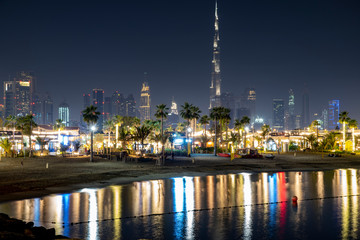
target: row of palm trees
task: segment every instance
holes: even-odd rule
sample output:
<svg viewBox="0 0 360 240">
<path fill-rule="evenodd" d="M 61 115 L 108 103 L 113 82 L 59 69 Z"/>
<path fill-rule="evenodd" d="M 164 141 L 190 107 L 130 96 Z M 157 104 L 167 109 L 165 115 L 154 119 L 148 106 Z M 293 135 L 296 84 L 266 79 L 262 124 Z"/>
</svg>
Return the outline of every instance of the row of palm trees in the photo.
<svg viewBox="0 0 360 240">
<path fill-rule="evenodd" d="M 340 133 L 334 132 L 330 132 L 325 135 L 321 142 L 319 142 L 319 129 L 320 123 L 316 120 L 315 120 L 310 124 L 309 128 L 314 131 L 315 129 L 316 133 L 316 137 L 314 134 L 309 135 L 306 139 L 309 143 L 312 148 L 314 149 L 327 150 L 332 150 L 335 148 L 335 144 L 337 140 Z M 355 136 L 354 132 L 357 127 L 358 127 L 358 123 L 357 120 L 349 118 L 349 113 L 346 111 L 344 111 L 339 114 L 339 121 L 342 125 L 342 149 L 345 150 L 346 138 L 347 127 L 351 129 L 352 134 L 352 151 L 355 151 Z"/>
<path fill-rule="evenodd" d="M 116 141 L 120 140 L 122 146 L 131 139 L 138 140 L 142 146 L 146 138 L 150 135 L 152 135 L 152 140 L 162 143 L 162 159 L 164 159 L 165 149 L 164 150 L 165 144 L 169 139 L 172 144 L 172 136 L 167 133 L 164 133 L 164 122 L 167 118 L 169 113 L 169 109 L 164 103 L 156 106 L 155 116 L 159 121 L 147 120 L 141 125 L 138 118 L 116 116 L 104 123 L 104 132 L 109 133 L 109 143 L 110 141 L 110 133 L 115 130 L 118 134 Z M 210 116 L 204 115 L 200 117 L 201 111 L 198 106 L 185 102 L 181 107 L 180 112 L 180 116 L 187 122 L 179 124 L 176 130 L 182 132 L 183 130 L 186 134 L 186 138 L 188 143 L 188 152 L 191 153 L 190 142 L 190 137 L 193 137 L 197 129 L 197 120 L 204 127 L 204 135 L 205 145 L 210 139 L 207 135 L 207 126 L 212 120 L 215 126 L 214 129 L 215 133 L 214 142 L 214 154 L 216 155 L 216 150 L 218 147 L 218 138 L 220 135 L 220 141 L 223 141 L 223 132 L 226 131 L 226 141 L 228 141 L 228 126 L 231 120 L 230 113 L 230 109 L 223 107 L 215 107 L 211 109 Z M 100 113 L 96 111 L 96 107 L 91 106 L 82 111 L 84 120 L 89 126 L 96 124 Z M 245 143 L 244 145 L 246 148 L 246 136 L 245 126 L 250 123 L 250 119 L 246 116 L 239 120 L 235 120 L 235 128 L 239 131 L 239 135 L 236 142 L 240 143 L 240 134 L 243 138 Z M 114 129 L 118 126 L 118 130 Z M 156 134 L 159 130 L 160 134 Z M 170 131 L 173 131 L 170 126 Z M 93 136 L 93 131 L 90 132 Z M 245 135 L 241 134 L 240 133 L 245 133 Z"/>
<path fill-rule="evenodd" d="M 33 130 L 33 129 L 37 127 L 37 125 L 32 114 L 27 114 L 29 115 L 14 117 L 16 116 L 10 115 L 6 118 L 4 123 L 4 127 L 11 129 L 12 129 L 13 133 L 12 141 L 7 140 L 7 142 L 4 138 L 1 142 L 1 147 L 6 150 L 6 153 L 10 153 L 11 151 L 12 146 L 15 145 L 15 131 L 19 131 L 21 133 L 22 137 L 22 146 L 24 146 L 24 135 L 28 136 L 29 142 L 29 156 L 33 155 L 32 154 L 32 146 L 31 141 Z M 21 148 L 24 149 L 26 148 Z M 25 157 L 25 152 L 24 155 Z"/>
</svg>

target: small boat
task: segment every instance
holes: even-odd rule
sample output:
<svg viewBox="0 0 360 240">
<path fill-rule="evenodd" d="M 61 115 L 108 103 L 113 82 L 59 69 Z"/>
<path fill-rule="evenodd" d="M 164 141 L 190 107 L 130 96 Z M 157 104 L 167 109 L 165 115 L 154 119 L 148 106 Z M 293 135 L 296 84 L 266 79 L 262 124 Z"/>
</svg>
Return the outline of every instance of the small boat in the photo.
<svg viewBox="0 0 360 240">
<path fill-rule="evenodd" d="M 225 153 L 218 153 L 217 155 L 221 157 L 229 157 L 232 155 Z"/>
</svg>

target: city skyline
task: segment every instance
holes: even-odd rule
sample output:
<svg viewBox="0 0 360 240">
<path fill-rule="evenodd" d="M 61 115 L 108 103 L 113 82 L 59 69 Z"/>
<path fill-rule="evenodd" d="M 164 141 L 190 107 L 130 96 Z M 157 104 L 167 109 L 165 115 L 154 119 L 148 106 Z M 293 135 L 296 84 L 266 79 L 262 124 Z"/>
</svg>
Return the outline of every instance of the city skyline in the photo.
<svg viewBox="0 0 360 240">
<path fill-rule="evenodd" d="M 82 110 L 81 95 L 96 88 L 104 89 L 104 96 L 110 96 L 114 88 L 126 94 L 133 94 L 136 101 L 139 101 L 139 92 L 143 79 L 143 71 L 149 72 L 152 102 L 152 106 L 163 103 L 169 106 L 173 95 L 178 105 L 182 105 L 186 101 L 198 105 L 202 110 L 203 114 L 207 113 L 211 72 L 212 47 L 214 32 L 214 2 L 202 3 L 191 3 L 192 8 L 187 8 L 187 19 L 179 18 L 183 13 L 181 6 L 189 2 L 174 2 L 174 6 L 158 3 L 144 3 L 140 6 L 130 3 L 119 4 L 94 2 L 86 5 L 65 1 L 53 7 L 45 2 L 40 1 L 36 3 L 3 1 L 0 5 L 1 21 L 0 25 L 4 30 L 4 38 L 0 40 L 2 53 L 0 57 L 0 76 L 3 82 L 8 80 L 8 76 L 18 72 L 31 70 L 35 72 L 40 92 L 50 92 L 56 106 L 65 100 L 69 103 L 72 113 L 71 120 L 78 120 L 76 113 Z M 353 103 L 360 100 L 356 92 L 358 85 L 355 81 L 359 79 L 359 33 L 355 29 L 359 22 L 358 11 L 359 3 L 352 1 L 345 3 L 336 3 L 320 2 L 316 5 L 305 2 L 299 5 L 292 3 L 282 4 L 278 3 L 268 4 L 258 2 L 230 4 L 224 1 L 218 1 L 218 11 L 220 23 L 222 92 L 231 90 L 236 94 L 242 93 L 245 88 L 254 87 L 257 92 L 257 109 L 260 115 L 268 119 L 272 118 L 271 98 L 287 98 L 288 90 L 293 88 L 296 101 L 295 110 L 297 114 L 301 113 L 301 101 L 304 84 L 308 83 L 309 93 L 310 116 L 315 112 L 321 114 L 322 109 L 326 109 L 330 100 L 339 99 L 341 103 L 341 111 L 347 110 L 353 118 L 360 118 Z M 123 8 L 130 10 L 119 15 L 115 10 Z M 140 18 L 138 23 L 133 22 L 135 18 Z M 65 13 L 68 18 L 62 22 Z M 29 11 L 33 17 L 28 19 Z M 28 37 L 19 37 L 21 33 Z"/>
</svg>

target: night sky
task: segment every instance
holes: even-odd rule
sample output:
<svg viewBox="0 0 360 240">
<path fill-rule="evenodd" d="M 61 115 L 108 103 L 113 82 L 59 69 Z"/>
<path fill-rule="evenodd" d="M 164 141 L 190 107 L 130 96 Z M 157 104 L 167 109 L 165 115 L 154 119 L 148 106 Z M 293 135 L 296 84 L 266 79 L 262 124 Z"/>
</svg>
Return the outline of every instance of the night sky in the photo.
<svg viewBox="0 0 360 240">
<path fill-rule="evenodd" d="M 5 82 L 9 75 L 22 70 L 35 72 L 38 79 L 38 91 L 50 93 L 54 100 L 54 111 L 64 99 L 71 106 L 71 119 L 78 120 L 83 103 L 82 93 L 90 92 L 92 88 L 103 88 L 106 96 L 110 96 L 115 89 L 126 95 L 132 93 L 138 100 L 144 72 L 148 72 L 153 105 L 164 103 L 169 105 L 173 95 L 179 106 L 187 101 L 198 106 L 207 114 L 209 102 L 209 91 L 211 68 L 214 14 L 214 1 L 195 1 L 191 0 L 173 1 L 102 1 L 58 0 L 36 1 L 0 0 L 0 79 Z M 272 98 L 287 98 L 289 88 L 294 88 L 297 113 L 301 112 L 301 95 L 306 83 L 309 89 L 311 113 L 320 112 L 331 99 L 340 99 L 340 111 L 346 110 L 350 112 L 350 117 L 360 119 L 359 105 L 360 101 L 360 4 L 359 0 L 293 1 L 242 1 L 218 0 L 221 56 L 222 90 L 239 94 L 247 87 L 254 87 L 257 91 L 257 111 L 260 116 L 272 118 Z"/>
</svg>

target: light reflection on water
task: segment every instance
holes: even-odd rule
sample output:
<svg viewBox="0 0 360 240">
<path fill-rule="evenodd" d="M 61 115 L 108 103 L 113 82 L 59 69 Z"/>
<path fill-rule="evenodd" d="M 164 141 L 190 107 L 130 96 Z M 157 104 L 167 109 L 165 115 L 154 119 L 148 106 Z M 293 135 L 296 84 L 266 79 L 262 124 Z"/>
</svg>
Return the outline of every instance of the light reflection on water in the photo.
<svg viewBox="0 0 360 240">
<path fill-rule="evenodd" d="M 252 174 L 248 173 L 195 177 L 186 177 L 138 182 L 126 185 L 112 186 L 101 189 L 86 189 L 70 194 L 63 194 L 0 204 L 0 211 L 26 221 L 34 221 L 36 225 L 55 227 L 57 234 L 87 239 L 137 239 L 141 238 L 162 239 L 308 239 L 326 238 L 357 239 L 359 235 L 359 170 L 349 169 L 320 172 L 288 172 Z M 299 198 L 298 205 L 292 205 L 291 199 L 294 194 Z"/>
</svg>

